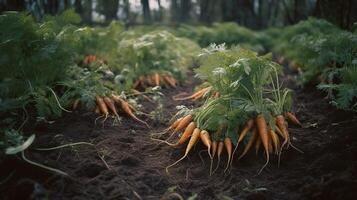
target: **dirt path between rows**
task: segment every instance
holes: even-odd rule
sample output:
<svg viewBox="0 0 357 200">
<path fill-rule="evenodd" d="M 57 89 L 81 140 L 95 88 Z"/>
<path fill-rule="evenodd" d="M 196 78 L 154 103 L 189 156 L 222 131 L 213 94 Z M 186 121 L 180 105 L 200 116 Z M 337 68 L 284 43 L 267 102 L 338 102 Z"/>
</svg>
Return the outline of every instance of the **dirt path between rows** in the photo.
<svg viewBox="0 0 357 200">
<path fill-rule="evenodd" d="M 175 161 L 183 155 L 184 148 L 174 149 L 165 145 L 159 145 L 150 139 L 150 132 L 159 132 L 168 126 L 164 123 L 154 123 L 146 118 L 152 127 L 151 130 L 129 119 L 125 119 L 120 127 L 112 127 L 110 121 L 104 127 L 94 124 L 95 115 L 81 112 L 68 115 L 51 125 L 35 128 L 38 135 L 35 146 L 52 146 L 72 142 L 90 142 L 96 145 L 96 149 L 91 146 L 80 146 L 47 152 L 40 152 L 33 149 L 27 152 L 27 157 L 70 173 L 70 178 L 47 173 L 43 170 L 27 164 L 15 158 L 9 158 L 2 164 L 1 177 L 11 174 L 10 178 L 6 183 L 1 185 L 1 199 L 46 199 L 75 199 L 79 200 L 98 199 L 179 199 L 176 194 L 167 195 L 169 188 L 175 187 L 175 192 L 186 199 L 197 194 L 197 199 L 249 199 L 259 200 L 268 199 L 339 199 L 343 200 L 356 199 L 357 193 L 357 116 L 343 111 L 338 111 L 329 105 L 323 94 L 315 89 L 307 88 L 303 90 L 295 89 L 294 108 L 297 115 L 303 123 L 305 128 L 290 128 L 293 143 L 305 153 L 301 154 L 293 149 L 286 150 L 282 156 L 279 168 L 275 156 L 268 167 L 258 176 L 257 172 L 265 161 L 263 155 L 250 154 L 246 158 L 239 161 L 235 160 L 229 174 L 223 174 L 223 164 L 213 176 L 209 176 L 209 159 L 206 152 L 201 153 L 202 161 L 199 155 L 199 151 L 204 149 L 201 145 L 197 145 L 194 152 L 185 160 L 172 168 L 169 175 L 165 173 L 165 167 Z M 181 92 L 191 92 L 199 81 L 190 78 L 185 87 L 180 87 L 176 90 L 164 89 L 164 115 L 167 122 L 176 111 L 176 105 L 184 104 L 189 107 L 196 106 L 189 102 L 176 102 L 171 100 L 172 96 Z M 155 109 L 155 105 L 144 102 L 147 112 Z M 109 169 L 99 157 L 98 152 L 103 155 Z M 225 155 L 222 161 L 227 161 Z"/>
</svg>

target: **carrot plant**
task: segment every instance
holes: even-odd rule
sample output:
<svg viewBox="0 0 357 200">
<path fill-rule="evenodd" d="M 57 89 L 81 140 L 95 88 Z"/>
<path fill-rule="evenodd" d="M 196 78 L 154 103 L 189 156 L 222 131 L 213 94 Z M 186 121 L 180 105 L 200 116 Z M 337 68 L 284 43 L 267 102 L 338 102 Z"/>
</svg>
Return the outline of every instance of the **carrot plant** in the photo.
<svg viewBox="0 0 357 200">
<path fill-rule="evenodd" d="M 278 78 L 280 67 L 279 65 L 271 61 L 270 55 L 258 56 L 255 52 L 239 48 L 233 48 L 229 50 L 221 45 L 212 45 L 207 49 L 205 49 L 201 55 L 202 64 L 196 71 L 199 77 L 205 79 L 212 89 L 212 91 L 219 91 L 219 96 L 209 96 L 201 107 L 190 110 L 186 109 L 176 116 L 184 116 L 178 122 L 174 122 L 164 133 L 169 132 L 173 130 L 172 134 L 177 135 L 180 131 L 185 129 L 184 133 L 178 139 L 174 146 L 182 145 L 183 141 L 187 141 L 190 135 L 194 133 L 193 129 L 199 131 L 201 140 L 206 147 L 213 162 L 216 154 L 219 161 L 224 148 L 227 154 L 227 163 L 224 171 L 228 170 L 231 163 L 234 157 L 234 153 L 240 154 L 238 158 L 242 158 L 255 144 L 256 150 L 262 149 L 266 158 L 266 163 L 259 172 L 268 164 L 271 154 L 275 154 L 279 155 L 283 147 L 291 145 L 289 133 L 287 128 L 286 113 L 293 115 L 291 112 L 291 94 L 289 90 L 282 88 L 281 83 Z M 180 161 L 186 157 L 191 148 L 188 144 L 184 157 L 179 160 Z M 171 136 L 166 140 L 154 139 L 172 145 L 169 141 L 172 137 Z M 173 164 L 168 166 L 167 169 L 177 164 L 178 161 Z M 192 138 L 194 144 L 197 139 Z"/>
<path fill-rule="evenodd" d="M 318 88 L 326 91 L 332 104 L 341 109 L 347 110 L 356 111 L 356 101 L 357 93 L 355 89 L 357 84 L 356 79 L 357 39 L 356 33 L 342 30 L 325 20 L 310 18 L 295 25 L 286 27 L 282 29 L 271 29 L 264 32 L 269 37 L 266 37 L 266 45 L 280 56 L 285 58 L 290 61 L 290 66 L 294 69 L 300 71 L 302 75 L 299 77 L 298 82 L 303 85 L 312 84 L 317 85 Z"/>
<path fill-rule="evenodd" d="M 24 13 L 8 12 L 0 16 L 0 26 L 1 30 L 0 39 L 0 122 L 1 120 L 0 130 L 1 150 L 4 150 L 6 155 L 14 155 L 20 153 L 23 160 L 35 165 L 62 174 L 66 174 L 54 169 L 34 162 L 26 158 L 24 151 L 30 146 L 35 138 L 35 134 L 28 137 L 23 132 L 24 127 L 28 127 L 31 122 L 46 122 L 58 118 L 64 112 L 71 112 L 65 108 L 64 103 L 58 83 L 66 78 L 66 72 L 69 66 L 74 62 L 73 51 L 73 46 L 67 42 L 69 34 L 66 29 L 61 30 L 62 25 L 58 21 L 48 20 L 41 23 L 35 22 L 32 17 Z M 61 17 L 63 23 L 65 23 L 65 16 Z"/>
<path fill-rule="evenodd" d="M 185 69 L 192 64 L 193 56 L 198 49 L 197 45 L 189 40 L 183 38 L 179 38 L 166 31 L 155 31 L 153 32 L 147 33 L 139 37 L 124 37 L 124 39 L 119 42 L 118 61 L 119 68 L 113 68 L 113 71 L 119 73 L 125 77 L 125 83 L 127 88 L 143 88 L 157 86 L 175 87 L 185 74 Z"/>
</svg>

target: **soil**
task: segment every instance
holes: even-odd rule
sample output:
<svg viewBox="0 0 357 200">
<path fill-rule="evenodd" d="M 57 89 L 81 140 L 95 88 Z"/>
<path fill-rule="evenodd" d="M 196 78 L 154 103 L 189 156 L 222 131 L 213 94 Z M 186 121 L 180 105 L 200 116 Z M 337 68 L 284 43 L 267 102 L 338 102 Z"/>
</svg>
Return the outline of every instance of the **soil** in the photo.
<svg viewBox="0 0 357 200">
<path fill-rule="evenodd" d="M 94 123 L 96 116 L 90 113 L 81 112 L 69 114 L 52 124 L 35 128 L 37 137 L 32 149 L 26 151 L 26 156 L 30 159 L 67 172 L 70 176 L 66 177 L 49 173 L 44 170 L 25 163 L 19 158 L 9 157 L 1 165 L 0 180 L 8 179 L 0 186 L 0 199 L 74 199 L 79 200 L 100 199 L 176 199 L 194 197 L 198 199 L 244 199 L 253 200 L 276 199 L 344 199 L 357 199 L 357 114 L 337 110 L 330 105 L 322 93 L 311 87 L 300 89 L 293 84 L 294 77 L 290 73 L 287 84 L 295 90 L 294 107 L 296 114 L 303 123 L 304 128 L 289 127 L 293 144 L 305 153 L 300 153 L 292 148 L 285 150 L 282 155 L 280 167 L 275 156 L 259 176 L 259 170 L 265 162 L 263 154 L 256 155 L 252 153 L 241 160 L 235 160 L 229 174 L 223 172 L 226 156 L 222 158 L 221 166 L 214 175 L 209 176 L 209 159 L 206 152 L 199 153 L 204 147 L 198 144 L 189 157 L 170 169 L 170 174 L 165 173 L 165 167 L 183 156 L 184 148 L 172 148 L 150 140 L 150 133 L 158 132 L 166 128 L 169 120 L 176 111 L 176 106 L 183 104 L 189 107 L 195 107 L 197 103 L 172 101 L 172 96 L 182 92 L 190 93 L 199 82 L 191 77 L 184 87 L 163 90 L 164 122 L 155 122 L 142 116 L 150 125 L 151 129 L 128 118 L 123 118 L 121 126 L 111 126 L 111 119 L 104 126 Z M 46 152 L 35 150 L 34 147 L 49 147 L 72 142 L 90 142 L 96 146 L 80 145 Z M 155 109 L 157 105 L 144 101 L 145 113 Z M 103 160 L 99 157 L 104 155 Z"/>
</svg>

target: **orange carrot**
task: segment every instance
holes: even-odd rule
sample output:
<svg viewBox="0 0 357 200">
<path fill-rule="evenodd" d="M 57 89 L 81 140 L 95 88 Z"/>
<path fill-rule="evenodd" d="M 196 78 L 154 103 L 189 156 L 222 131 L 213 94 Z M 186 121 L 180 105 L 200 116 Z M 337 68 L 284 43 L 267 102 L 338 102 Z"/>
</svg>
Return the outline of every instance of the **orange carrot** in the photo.
<svg viewBox="0 0 357 200">
<path fill-rule="evenodd" d="M 259 175 L 261 172 L 266 166 L 269 162 L 269 144 L 268 129 L 266 121 L 263 115 L 261 114 L 259 115 L 258 115 L 256 119 L 256 123 L 259 135 L 265 151 L 266 155 L 266 162 L 263 166 L 259 172 Z"/>
<path fill-rule="evenodd" d="M 178 98 L 174 98 L 174 100 L 182 100 L 193 99 L 197 97 L 201 97 L 209 90 L 210 90 L 211 87 L 207 87 L 205 88 L 204 88 L 200 90 L 189 96 L 185 97 Z"/>
<path fill-rule="evenodd" d="M 201 130 L 199 128 L 195 128 L 192 134 L 191 139 L 190 139 L 185 151 L 185 154 L 178 160 L 172 164 L 166 167 L 166 172 L 169 173 L 168 169 L 173 166 L 180 162 L 181 161 L 186 157 L 187 157 L 188 154 L 194 145 L 198 140 L 199 139 Z"/>
<path fill-rule="evenodd" d="M 211 142 L 212 144 L 209 133 L 205 130 L 202 130 L 200 133 L 200 138 L 203 143 L 208 149 L 208 153 L 210 158 L 212 159 L 211 152 Z"/>
<path fill-rule="evenodd" d="M 165 81 L 166 82 L 170 85 L 170 86 L 175 88 L 176 87 L 176 83 L 169 78 L 168 77 L 167 75 L 164 75 L 163 78 Z"/>
<path fill-rule="evenodd" d="M 195 122 L 191 122 L 186 128 L 184 132 L 180 138 L 176 143 L 174 146 L 177 146 L 182 144 L 186 142 L 190 137 L 193 133 L 193 132 L 196 128 L 196 126 Z"/>
<path fill-rule="evenodd" d="M 281 149 L 287 144 L 289 144 L 289 140 L 290 140 L 288 131 L 286 126 L 286 122 L 283 116 L 281 115 L 276 116 L 276 121 L 275 121 L 277 126 L 280 130 L 283 136 L 284 140 L 282 144 Z"/>
<path fill-rule="evenodd" d="M 217 141 L 213 141 L 212 144 L 212 149 L 211 147 L 212 151 L 212 154 L 211 152 L 212 158 L 213 159 L 216 153 L 217 149 L 217 144 L 218 146 Z"/>
<path fill-rule="evenodd" d="M 100 114 L 100 110 L 98 106 L 99 105 L 96 105 L 94 111 L 96 114 Z"/>
<path fill-rule="evenodd" d="M 106 118 L 109 114 L 108 109 L 102 97 L 98 96 L 96 96 L 96 101 L 100 111 L 104 114 L 105 114 Z"/>
<path fill-rule="evenodd" d="M 230 138 L 228 137 L 227 136 L 224 140 L 224 142 L 228 156 L 228 157 L 227 165 L 224 171 L 226 171 L 230 165 L 231 161 L 232 153 L 232 143 Z"/>
<path fill-rule="evenodd" d="M 176 133 L 187 126 L 192 120 L 192 115 L 188 115 L 184 117 L 177 126 L 174 130 L 174 133 Z"/>
<path fill-rule="evenodd" d="M 256 123 L 259 135 L 262 143 L 265 150 L 265 152 L 267 156 L 267 161 L 269 158 L 269 144 L 268 129 L 266 121 L 263 115 L 261 114 L 259 115 L 258 115 L 256 119 Z"/>
<path fill-rule="evenodd" d="M 118 114 L 115 106 L 113 100 L 108 97 L 103 97 L 103 99 L 108 108 L 114 113 L 112 114 L 115 114 L 118 118 Z"/>
<path fill-rule="evenodd" d="M 160 75 L 157 73 L 155 73 L 154 76 L 154 80 L 155 86 L 159 86 L 160 84 Z"/>
<path fill-rule="evenodd" d="M 213 160 L 217 150 L 217 144 L 218 146 L 217 141 L 212 141 L 212 146 L 211 150 L 212 149 L 210 165 L 210 175 L 212 175 Z"/>
<path fill-rule="evenodd" d="M 224 146 L 224 142 L 222 141 L 221 140 L 218 144 L 217 151 L 217 155 L 218 159 L 216 168 L 214 169 L 212 173 L 213 173 L 218 169 L 220 162 L 221 155 L 223 151 Z"/>
<path fill-rule="evenodd" d="M 74 100 L 72 108 L 73 110 L 77 109 L 80 102 L 80 98 L 78 98 Z"/>
<path fill-rule="evenodd" d="M 174 123 L 172 123 L 168 129 L 169 130 L 175 129 L 181 121 L 183 118 L 184 117 L 181 117 L 177 119 L 177 121 L 176 119 Z"/>
<path fill-rule="evenodd" d="M 239 157 L 238 159 L 241 159 L 250 149 L 253 145 L 257 138 L 258 137 L 257 130 L 255 127 L 252 132 L 252 135 L 249 140 L 242 153 Z"/>
<path fill-rule="evenodd" d="M 249 119 L 246 125 L 243 129 L 239 135 L 239 136 L 236 147 L 235 148 L 232 155 L 232 160 L 234 155 L 234 154 L 236 151 L 238 147 L 240 142 L 243 140 L 249 131 L 250 130 L 252 129 L 254 125 L 254 121 L 253 119 Z"/>
<path fill-rule="evenodd" d="M 258 154 L 262 141 L 259 136 L 258 136 L 256 140 L 255 146 L 256 156 Z"/>
<path fill-rule="evenodd" d="M 275 154 L 276 152 L 278 155 L 279 149 L 279 147 L 280 143 L 279 138 L 276 133 L 272 130 L 270 130 L 270 133 L 273 144 L 275 150 Z"/>
<path fill-rule="evenodd" d="M 150 127 L 146 122 L 138 118 L 133 112 L 130 107 L 130 104 L 122 99 L 121 97 L 116 95 L 112 95 L 112 97 L 114 100 L 115 101 L 121 105 L 122 110 L 132 118 L 135 120 L 144 124 L 148 127 Z"/>
<path fill-rule="evenodd" d="M 301 123 L 294 114 L 290 112 L 286 112 L 285 115 L 285 116 L 289 121 L 295 125 L 300 126 L 301 128 L 302 124 Z"/>
<path fill-rule="evenodd" d="M 166 76 L 169 78 L 172 83 L 176 86 L 177 84 L 177 80 L 173 77 L 170 75 Z"/>
</svg>

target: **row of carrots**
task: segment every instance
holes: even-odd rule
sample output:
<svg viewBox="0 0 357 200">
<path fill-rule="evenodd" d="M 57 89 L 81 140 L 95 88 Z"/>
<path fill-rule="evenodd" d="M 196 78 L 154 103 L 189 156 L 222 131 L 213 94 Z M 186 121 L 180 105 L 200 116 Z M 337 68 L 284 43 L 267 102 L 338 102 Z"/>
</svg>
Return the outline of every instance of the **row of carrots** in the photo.
<svg viewBox="0 0 357 200">
<path fill-rule="evenodd" d="M 132 88 L 136 88 L 140 87 L 144 88 L 147 86 L 159 86 L 164 85 L 166 86 L 175 88 L 177 85 L 177 80 L 172 76 L 168 74 L 163 74 L 155 73 L 153 74 L 140 76 L 134 83 Z"/>
<path fill-rule="evenodd" d="M 104 97 L 100 96 L 96 96 L 96 105 L 94 111 L 95 113 L 100 114 L 107 119 L 110 114 L 111 113 L 118 118 L 119 118 L 118 110 L 117 109 L 116 105 L 119 105 L 122 111 L 135 120 L 144 124 L 147 126 L 149 126 L 147 123 L 137 117 L 134 113 L 135 108 L 130 104 L 118 95 L 113 94 L 109 97 L 105 96 Z M 77 109 L 80 103 L 80 99 L 75 99 L 72 105 L 73 110 Z"/>
</svg>

